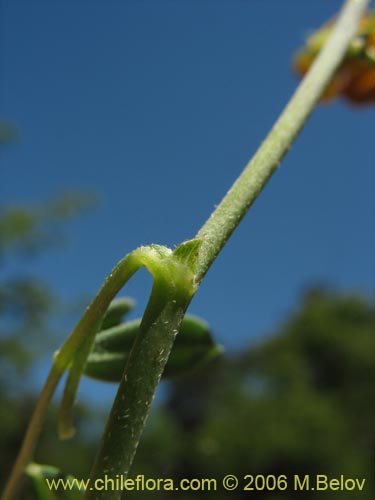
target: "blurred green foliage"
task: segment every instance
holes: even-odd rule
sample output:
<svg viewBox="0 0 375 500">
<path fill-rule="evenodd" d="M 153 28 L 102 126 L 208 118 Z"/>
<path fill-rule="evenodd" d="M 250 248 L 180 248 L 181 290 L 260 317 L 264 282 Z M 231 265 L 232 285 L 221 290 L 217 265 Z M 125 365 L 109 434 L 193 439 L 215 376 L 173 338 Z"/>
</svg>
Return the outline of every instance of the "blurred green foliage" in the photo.
<svg viewBox="0 0 375 500">
<path fill-rule="evenodd" d="M 0 369 L 0 378 L 4 387 L 15 391 L 15 385 L 21 387 L 25 384 L 19 384 L 19 376 L 25 377 L 27 368 L 37 355 L 46 354 L 42 346 L 49 346 L 50 331 L 48 319 L 55 309 L 57 298 L 46 284 L 28 272 L 21 272 L 19 264 L 29 262 L 52 245 L 61 244 L 63 240 L 62 224 L 84 209 L 91 207 L 95 199 L 88 195 L 65 194 L 45 205 L 36 207 L 14 206 L 0 209 L 0 347 L 3 357 Z"/>
<path fill-rule="evenodd" d="M 17 132 L 14 126 L 11 124 L 2 120 L 0 120 L 0 144 L 3 145 L 8 144 L 12 142 L 16 139 L 17 135 Z"/>
<path fill-rule="evenodd" d="M 374 394 L 375 306 L 361 295 L 347 295 L 316 288 L 306 292 L 294 314 L 271 335 L 263 338 L 240 353 L 220 358 L 165 386 L 166 395 L 151 415 L 130 476 L 143 474 L 148 478 L 221 478 L 227 474 L 236 474 L 240 479 L 247 474 L 300 475 L 326 474 L 334 478 L 342 474 L 349 477 L 366 478 L 366 488 L 360 495 L 361 500 L 374 499 L 372 463 L 374 440 L 373 427 L 375 408 Z M 36 366 L 40 349 L 52 335 L 49 321 L 56 305 L 56 297 L 37 277 L 10 275 L 0 285 L 0 346 L 2 354 L 0 369 L 0 478 L 3 483 L 19 448 L 24 431 L 35 401 L 34 389 L 28 382 L 31 369 Z M 37 209 L 22 207 L 9 208 L 0 215 L 0 273 L 5 270 L 8 258 L 28 259 L 44 250 L 47 243 L 56 241 L 56 223 L 75 215 L 83 206 L 68 198 Z M 59 442 L 56 435 L 56 409 L 52 407 L 36 456 L 38 462 L 57 466 L 65 472 L 79 478 L 87 479 L 100 436 L 84 432 L 84 423 L 93 421 L 100 411 L 81 406 L 78 410 L 78 434 L 72 441 Z M 173 498 L 187 500 L 199 498 L 236 499 L 254 498 L 291 499 L 299 494 L 290 491 L 280 492 L 226 492 L 220 486 L 216 492 L 173 492 Z M 167 492 L 127 492 L 126 499 L 166 499 Z M 343 492 L 319 492 L 319 498 L 331 500 L 342 498 Z M 20 498 L 28 500 L 35 497 L 29 480 Z M 304 492 L 298 495 L 308 499 L 316 498 L 316 492 Z"/>
<path fill-rule="evenodd" d="M 91 194 L 83 194 L 67 193 L 54 200 L 41 206 L 28 206 L 16 205 L 4 208 L 0 211 L 0 258 L 2 263 L 7 256 L 15 255 L 21 257 L 28 257 L 39 254 L 47 249 L 52 245 L 59 245 L 64 242 L 63 233 L 61 229 L 61 223 L 70 219 L 82 211 L 92 207 L 97 199 Z"/>
<path fill-rule="evenodd" d="M 33 370 L 39 366 L 38 362 L 57 344 L 53 340 L 58 329 L 51 327 L 52 320 L 60 305 L 59 300 L 47 284 L 42 281 L 29 270 L 34 259 L 53 245 L 63 242 L 63 225 L 82 211 L 92 206 L 94 200 L 93 196 L 68 194 L 38 207 L 17 205 L 0 209 L 0 350 L 1 354 L 0 373 L 0 477 L 1 489 L 17 454 L 36 399 L 35 389 L 31 383 Z M 90 460 L 94 452 L 93 443 L 88 443 L 87 439 L 60 445 L 56 440 L 54 428 L 56 419 L 52 410 L 39 450 L 42 455 L 46 454 L 52 462 L 56 460 L 63 467 L 79 467 L 87 463 L 87 468 L 81 470 L 88 474 Z M 30 488 L 29 482 L 19 498 L 34 498 L 26 493 Z M 83 414 L 88 419 L 84 409 L 78 408 L 78 426 Z"/>
<path fill-rule="evenodd" d="M 364 298 L 357 295 L 344 295 L 317 288 L 311 290 L 305 295 L 297 312 L 271 336 L 261 340 L 258 344 L 230 358 L 220 360 L 171 387 L 166 405 L 158 410 L 158 416 L 152 419 L 137 455 L 132 477 L 139 473 L 152 477 L 197 478 L 221 478 L 228 474 L 235 474 L 241 479 L 247 474 L 284 475 L 291 479 L 296 474 L 325 474 L 333 478 L 343 474 L 348 477 L 366 478 L 366 490 L 349 498 L 374 499 L 373 457 L 375 408 L 374 394 L 375 370 L 375 307 Z M 220 486 L 218 492 L 174 493 L 174 498 L 250 498 L 294 498 L 298 494 L 289 490 L 284 492 L 245 491 L 225 492 Z M 342 498 L 345 493 L 339 491 L 319 492 L 319 498 L 332 500 Z M 138 492 L 128 494 L 127 498 L 164 498 L 163 494 Z M 299 492 L 305 498 L 315 499 L 317 492 Z"/>
</svg>

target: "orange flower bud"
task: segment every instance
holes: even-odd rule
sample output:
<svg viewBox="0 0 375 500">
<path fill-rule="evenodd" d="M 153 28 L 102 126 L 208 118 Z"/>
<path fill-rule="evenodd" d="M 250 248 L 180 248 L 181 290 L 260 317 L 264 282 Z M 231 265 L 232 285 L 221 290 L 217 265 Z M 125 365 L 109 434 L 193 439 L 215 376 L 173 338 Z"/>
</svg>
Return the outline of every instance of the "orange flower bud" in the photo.
<svg viewBox="0 0 375 500">
<path fill-rule="evenodd" d="M 321 100 L 327 102 L 338 96 L 342 96 L 354 104 L 375 104 L 375 12 L 366 14 L 359 22 L 357 35 L 353 40 L 348 50 L 345 58 L 328 85 L 323 95 Z M 302 50 L 298 52 L 294 59 L 293 64 L 295 70 L 301 77 L 307 72 L 317 55 L 325 43 L 332 29 L 334 21 L 330 21 L 308 38 L 305 46 Z"/>
</svg>

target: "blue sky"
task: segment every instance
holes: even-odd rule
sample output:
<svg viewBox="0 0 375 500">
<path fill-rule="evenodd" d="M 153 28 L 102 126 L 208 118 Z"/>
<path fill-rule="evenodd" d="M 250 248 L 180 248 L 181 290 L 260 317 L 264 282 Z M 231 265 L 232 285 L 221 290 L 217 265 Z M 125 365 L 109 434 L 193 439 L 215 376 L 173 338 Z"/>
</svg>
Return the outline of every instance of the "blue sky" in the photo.
<svg viewBox="0 0 375 500">
<path fill-rule="evenodd" d="M 341 1 L 254 0 L 118 1 L 1 1 L 0 116 L 16 124 L 20 140 L 2 152 L 0 196 L 3 207 L 13 203 L 39 204 L 67 191 L 96 193 L 101 201 L 96 209 L 82 216 L 66 229 L 70 244 L 32 263 L 32 270 L 50 284 L 65 299 L 94 294 L 117 260 L 140 244 L 157 243 L 172 246 L 194 236 L 259 145 L 296 86 L 297 80 L 291 69 L 291 57 L 306 35 L 338 11 Z M 374 109 L 356 109 L 339 102 L 318 108 L 280 168 L 210 270 L 189 310 L 204 317 L 211 325 L 217 339 L 230 350 L 240 348 L 270 332 L 295 309 L 302 289 L 319 281 L 341 290 L 361 291 L 374 297 L 374 198 L 373 131 Z M 140 315 L 152 280 L 144 272 L 131 283 L 126 293 L 137 298 Z"/>
</svg>

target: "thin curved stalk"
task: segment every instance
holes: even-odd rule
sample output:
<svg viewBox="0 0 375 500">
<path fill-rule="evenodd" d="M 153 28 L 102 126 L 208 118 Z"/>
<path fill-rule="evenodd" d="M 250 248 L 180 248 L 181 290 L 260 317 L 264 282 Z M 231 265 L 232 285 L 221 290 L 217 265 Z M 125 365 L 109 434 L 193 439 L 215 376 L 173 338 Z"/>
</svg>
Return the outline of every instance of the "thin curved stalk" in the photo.
<svg viewBox="0 0 375 500">
<path fill-rule="evenodd" d="M 193 286 L 187 286 L 183 279 L 173 283 L 163 275 L 160 281 L 155 283 L 141 326 L 141 331 L 130 356 L 126 374 L 121 383 L 99 453 L 92 472 L 92 478 L 98 478 L 107 471 L 113 472 L 117 470 L 127 473 L 140 438 L 153 396 L 173 344 L 173 340 L 186 309 L 199 284 L 232 233 L 280 163 L 309 116 L 335 70 L 342 60 L 357 27 L 358 21 L 369 0 L 347 0 L 328 41 L 304 80 L 258 151 L 210 218 L 198 232 L 197 237 L 202 240 L 201 248 L 196 248 L 197 259 Z M 122 261 L 113 271 L 71 335 L 55 357 L 53 365 L 35 409 L 18 458 L 1 500 L 14 500 L 20 478 L 33 453 L 44 419 L 49 402 L 62 375 L 87 337 L 94 334 L 111 301 L 129 278 L 145 263 L 143 249 L 138 249 Z M 128 409 L 132 409 L 131 417 L 135 425 L 116 425 L 116 419 L 124 424 Z M 105 499 L 119 499 L 121 492 L 105 492 Z M 86 498 L 103 498 L 94 490 L 88 493 Z M 118 453 L 112 453 L 111 443 L 119 441 Z M 139 383 L 144 378 L 148 384 Z"/>
<path fill-rule="evenodd" d="M 105 476 L 114 478 L 119 475 L 127 474 L 131 465 L 157 387 L 186 310 L 196 290 L 195 267 L 201 241 L 196 239 L 181 244 L 163 263 L 155 272 L 152 292 L 140 325 L 140 330 L 130 353 L 127 365 L 116 396 L 90 477 L 90 483 L 96 485 L 86 491 L 86 498 L 105 499 L 119 499 L 122 492 L 99 488 Z"/>
<path fill-rule="evenodd" d="M 124 285 L 141 266 L 151 266 L 161 257 L 154 247 L 140 247 L 121 260 L 106 279 L 102 287 L 67 340 L 55 355 L 53 364 L 37 403 L 33 414 L 28 426 L 20 451 L 2 496 L 1 500 L 12 500 L 16 498 L 16 494 L 25 468 L 31 460 L 43 425 L 48 407 L 55 390 L 63 374 L 74 358 L 75 354 L 90 337 L 94 336 L 101 321 L 110 303 Z M 68 403 L 72 404 L 74 399 L 73 395 L 68 399 Z M 63 412 L 68 420 L 69 409 Z M 73 384 L 75 390 L 77 385 Z"/>
<path fill-rule="evenodd" d="M 351 40 L 356 31 L 359 18 L 368 4 L 368 0 L 347 0 L 328 41 L 321 53 L 264 142 L 219 206 L 197 234 L 201 244 L 197 252 L 197 261 L 195 265 L 195 283 L 197 287 L 232 233 L 280 163 L 317 103 L 331 77 L 343 58 Z M 174 338 L 183 314 L 191 298 L 183 300 L 177 308 L 175 292 L 179 289 L 171 287 L 170 282 L 166 281 L 163 289 L 157 292 L 161 294 L 170 291 L 165 302 L 158 302 L 159 309 L 149 322 L 149 311 L 154 310 L 155 290 L 150 299 L 142 324 L 142 331 L 130 355 L 127 367 L 119 388 L 91 474 L 91 487 L 86 493 L 86 500 L 120 500 L 121 491 L 100 490 L 95 486 L 102 483 L 104 475 L 115 478 L 117 473 L 127 475 L 133 459 L 148 414 L 152 399 L 172 347 Z"/>
<path fill-rule="evenodd" d="M 189 302 L 188 297 L 181 300 L 174 300 L 166 295 L 165 301 L 160 301 L 161 294 L 165 295 L 165 291 L 169 289 L 168 283 L 158 283 L 153 289 L 150 300 L 140 327 L 140 331 L 131 352 L 124 377 L 120 384 L 106 427 L 98 454 L 91 475 L 91 484 L 98 484 L 106 477 L 115 478 L 128 473 L 136 451 L 154 395 L 155 389 L 158 385 L 174 341 Z M 99 491 L 95 487 L 95 491 L 87 491 L 86 498 L 105 499 L 119 498 L 120 492 L 107 490 Z M 156 316 L 152 312 L 155 303 L 158 308 Z M 168 324 L 168 332 L 165 331 Z"/>
</svg>

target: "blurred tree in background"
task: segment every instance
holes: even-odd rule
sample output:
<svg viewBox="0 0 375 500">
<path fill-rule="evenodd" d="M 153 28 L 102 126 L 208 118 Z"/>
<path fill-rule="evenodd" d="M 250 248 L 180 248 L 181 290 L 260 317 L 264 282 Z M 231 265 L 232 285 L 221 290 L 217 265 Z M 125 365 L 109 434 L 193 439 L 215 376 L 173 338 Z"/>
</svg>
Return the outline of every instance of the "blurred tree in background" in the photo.
<svg viewBox="0 0 375 500">
<path fill-rule="evenodd" d="M 0 212 L 0 348 L 1 355 L 0 372 L 0 396 L 1 400 L 0 413 L 0 483 L 4 482 L 14 461 L 35 403 L 36 397 L 31 375 L 40 361 L 56 347 L 56 334 L 59 328 L 51 327 L 52 321 L 59 308 L 59 301 L 49 286 L 28 270 L 32 265 L 33 260 L 43 252 L 63 242 L 63 224 L 94 203 L 93 197 L 84 195 L 64 195 L 41 207 L 17 206 L 2 208 Z M 65 443 L 58 448 L 53 427 L 53 410 L 46 431 L 43 435 L 40 448 L 41 455 L 45 450 L 49 460 L 56 461 L 61 467 L 76 467 L 82 474 L 87 472 L 93 452 L 92 445 L 84 441 Z M 81 407 L 77 415 L 85 415 L 85 409 Z M 29 498 L 24 491 L 23 498 Z"/>
<path fill-rule="evenodd" d="M 375 307 L 359 295 L 344 295 L 315 288 L 306 293 L 297 312 L 271 336 L 232 358 L 219 360 L 170 387 L 169 398 L 165 408 L 159 409 L 159 417 L 153 419 L 139 450 L 132 476 L 142 472 L 148 476 L 185 478 L 206 477 L 221 478 L 228 474 L 235 474 L 240 478 L 248 474 L 286 474 L 290 479 L 295 474 L 325 474 L 334 478 L 343 474 L 348 477 L 366 478 L 366 491 L 359 493 L 362 500 L 374 498 L 373 465 L 375 403 L 374 399 L 375 363 L 373 354 L 375 350 Z M 299 494 L 290 491 L 278 492 L 237 491 L 230 493 L 219 487 L 219 491 L 174 494 L 175 498 L 188 499 L 203 496 L 218 498 L 257 498 L 292 498 Z M 127 498 L 157 498 L 156 492 L 148 493 L 128 493 Z M 321 499 L 342 498 L 343 492 L 319 492 Z M 315 492 L 301 492 L 304 498 L 314 498 Z"/>
<path fill-rule="evenodd" d="M 156 478 L 221 478 L 227 474 L 235 474 L 240 478 L 248 474 L 294 475 L 317 474 L 366 478 L 366 488 L 359 498 L 365 500 L 373 498 L 372 472 L 374 397 L 375 308 L 366 298 L 356 295 L 344 295 L 316 287 L 305 294 L 297 311 L 276 331 L 240 353 L 218 359 L 179 380 L 167 383 L 165 402 L 154 408 L 136 458 L 131 477 L 141 474 Z M 50 325 L 58 302 L 51 290 L 36 277 L 8 271 L 10 261 L 27 261 L 61 241 L 61 223 L 74 216 L 87 205 L 87 199 L 67 196 L 39 208 L 9 207 L 0 214 L 0 346 L 3 358 L 0 367 L 0 440 L 1 448 L 0 477 L 3 482 L 19 448 L 24 431 L 35 401 L 34 389 L 28 381 L 41 355 L 52 350 L 54 334 Z M 79 478 L 87 478 L 97 445 L 98 436 L 82 432 L 79 423 L 92 421 L 98 410 L 80 406 L 78 413 L 78 433 L 72 441 L 58 443 L 55 427 L 56 408 L 52 408 L 36 457 L 39 462 L 55 465 Z M 220 488 L 215 492 L 174 492 L 172 497 L 187 500 L 201 497 L 246 499 L 250 493 L 237 490 L 231 493 Z M 127 492 L 126 499 L 165 498 L 166 492 Z M 294 492 L 254 492 L 251 498 L 294 498 Z M 342 492 L 320 492 L 320 498 L 342 498 Z M 34 498 L 28 482 L 22 498 Z M 314 498 L 314 493 L 302 492 L 303 498 Z"/>
<path fill-rule="evenodd" d="M 49 248 L 62 242 L 61 223 L 89 206 L 92 201 L 89 197 L 73 195 L 65 195 L 42 207 L 36 207 L 13 206 L 0 211 L 0 271 L 1 275 L 0 294 L 0 334 L 0 345 L 4 358 L 0 371 L 0 380 L 6 379 L 8 389 L 14 390 L 13 385 L 20 383 L 16 374 L 24 376 L 35 356 L 45 354 L 43 346 L 48 346 L 49 330 L 47 319 L 54 309 L 57 300 L 48 286 L 32 275 L 27 270 L 20 273 L 19 268 L 20 261 L 30 261 Z"/>
<path fill-rule="evenodd" d="M 0 145 L 4 146 L 5 145 L 10 143 L 13 142 L 17 135 L 14 126 L 13 126 L 7 122 L 0 120 Z"/>
</svg>

